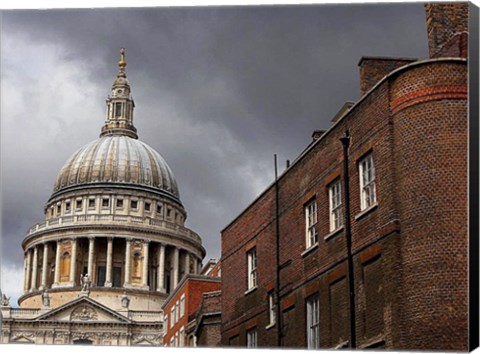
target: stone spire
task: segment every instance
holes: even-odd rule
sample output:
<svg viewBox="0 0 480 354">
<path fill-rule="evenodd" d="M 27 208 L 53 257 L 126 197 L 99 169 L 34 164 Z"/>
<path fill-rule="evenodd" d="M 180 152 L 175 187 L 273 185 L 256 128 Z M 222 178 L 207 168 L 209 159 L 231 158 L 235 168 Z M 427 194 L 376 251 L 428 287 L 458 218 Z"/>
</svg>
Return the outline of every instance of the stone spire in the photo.
<svg viewBox="0 0 480 354">
<path fill-rule="evenodd" d="M 125 60 L 125 49 L 121 47 L 120 54 L 120 61 L 118 62 L 119 70 L 116 78 L 113 83 L 110 96 L 106 100 L 107 107 L 105 124 L 102 128 L 100 137 L 112 135 L 125 135 L 136 139 L 138 138 L 137 131 L 133 124 L 133 118 L 134 102 L 131 96 L 129 83 L 127 79 L 125 68 L 127 64 Z"/>
</svg>

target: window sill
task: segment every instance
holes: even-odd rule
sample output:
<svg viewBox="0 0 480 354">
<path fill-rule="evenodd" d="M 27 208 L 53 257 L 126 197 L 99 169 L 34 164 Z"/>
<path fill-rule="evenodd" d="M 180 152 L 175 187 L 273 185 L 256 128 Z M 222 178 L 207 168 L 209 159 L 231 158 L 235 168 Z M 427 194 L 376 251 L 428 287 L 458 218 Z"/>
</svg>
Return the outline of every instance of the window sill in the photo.
<svg viewBox="0 0 480 354">
<path fill-rule="evenodd" d="M 385 340 L 383 334 L 382 334 L 375 337 L 371 338 L 365 342 L 360 346 L 359 345 L 359 349 L 363 349 L 374 348 L 379 345 L 385 342 Z"/>
<path fill-rule="evenodd" d="M 366 209 L 362 211 L 358 214 L 355 216 L 355 220 L 358 220 L 362 218 L 367 214 L 374 210 L 378 207 L 378 204 L 376 203 Z"/>
<path fill-rule="evenodd" d="M 268 330 L 276 326 L 274 325 L 276 324 L 275 321 L 274 323 L 271 323 L 265 327 L 265 330 Z"/>
<path fill-rule="evenodd" d="M 324 235 L 324 240 L 327 240 L 331 238 L 336 235 L 342 231 L 343 231 L 344 227 L 342 226 L 340 227 L 326 235 L 325 237 Z"/>
<path fill-rule="evenodd" d="M 246 291 L 245 291 L 244 295 L 246 295 L 256 290 L 257 288 L 257 286 L 255 286 L 251 288 Z"/>
<path fill-rule="evenodd" d="M 318 248 L 319 243 L 317 242 L 305 250 L 301 253 L 301 256 L 304 257 L 314 250 L 314 249 Z"/>
</svg>

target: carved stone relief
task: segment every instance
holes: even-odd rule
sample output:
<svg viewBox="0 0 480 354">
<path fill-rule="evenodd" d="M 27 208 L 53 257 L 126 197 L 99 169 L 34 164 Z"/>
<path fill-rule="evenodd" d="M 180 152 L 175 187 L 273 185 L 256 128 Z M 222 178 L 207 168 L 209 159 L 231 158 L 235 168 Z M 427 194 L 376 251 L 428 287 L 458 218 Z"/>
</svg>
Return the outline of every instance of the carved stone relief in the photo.
<svg viewBox="0 0 480 354">
<path fill-rule="evenodd" d="M 97 312 L 92 308 L 88 306 L 83 305 L 76 308 L 72 311 L 70 318 L 71 320 L 84 321 L 90 321 L 95 320 L 99 317 L 98 316 Z"/>
</svg>

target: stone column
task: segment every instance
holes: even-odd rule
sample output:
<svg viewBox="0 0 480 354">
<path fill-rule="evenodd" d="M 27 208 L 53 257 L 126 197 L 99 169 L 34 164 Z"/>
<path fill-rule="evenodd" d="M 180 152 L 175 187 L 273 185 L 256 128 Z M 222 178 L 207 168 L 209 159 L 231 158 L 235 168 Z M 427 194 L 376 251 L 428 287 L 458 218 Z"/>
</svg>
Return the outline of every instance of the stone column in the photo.
<svg viewBox="0 0 480 354">
<path fill-rule="evenodd" d="M 26 280 L 25 285 L 26 291 L 28 291 L 30 290 L 31 278 L 31 268 L 32 254 L 30 250 L 31 249 L 28 249 L 26 255 L 27 259 L 26 264 L 26 272 L 25 276 Z"/>
<path fill-rule="evenodd" d="M 75 278 L 76 268 L 77 248 L 77 240 L 76 238 L 72 240 L 72 251 L 70 267 L 70 274 L 69 281 L 71 286 L 75 286 Z"/>
<path fill-rule="evenodd" d="M 174 249 L 173 258 L 173 272 L 172 283 L 172 287 L 171 291 L 173 291 L 176 287 L 178 285 L 179 279 L 179 248 L 175 247 Z"/>
<path fill-rule="evenodd" d="M 193 270 L 194 274 L 198 274 L 199 273 L 198 268 L 198 260 L 196 256 L 193 256 Z"/>
<path fill-rule="evenodd" d="M 87 273 L 91 281 L 93 278 L 93 267 L 94 255 L 95 239 L 92 237 L 89 238 L 88 258 L 88 264 Z"/>
<path fill-rule="evenodd" d="M 203 266 L 202 265 L 201 259 L 199 257 L 197 265 L 198 269 L 197 268 L 197 272 L 199 275 L 201 271 Z"/>
<path fill-rule="evenodd" d="M 38 246 L 34 246 L 33 255 L 32 275 L 31 282 L 31 286 L 30 290 L 32 291 L 37 289 L 37 280 L 38 260 Z"/>
<path fill-rule="evenodd" d="M 158 270 L 157 277 L 158 275 L 157 284 L 157 291 L 165 293 L 166 291 L 164 284 L 164 279 L 165 259 L 165 245 L 161 244 L 159 245 L 158 260 Z"/>
<path fill-rule="evenodd" d="M 148 273 L 149 253 L 149 241 L 145 240 L 143 244 L 143 263 L 142 282 L 142 287 L 146 289 L 148 289 Z"/>
<path fill-rule="evenodd" d="M 186 250 L 185 256 L 184 269 L 185 275 L 189 274 L 190 272 L 190 253 L 187 251 Z"/>
<path fill-rule="evenodd" d="M 43 251 L 43 255 L 42 270 L 41 283 L 40 290 L 43 290 L 47 288 L 47 279 L 48 255 L 48 243 L 45 243 L 44 246 Z"/>
<path fill-rule="evenodd" d="M 104 286 L 107 287 L 111 287 L 112 285 L 112 277 L 113 249 L 113 238 L 109 237 L 107 241 L 107 251 L 106 272 L 106 280 Z"/>
<path fill-rule="evenodd" d="M 57 241 L 56 255 L 55 264 L 54 283 L 55 286 L 58 286 L 60 281 L 60 268 L 61 248 L 61 241 Z"/>
<path fill-rule="evenodd" d="M 131 239 L 127 239 L 126 242 L 125 261 L 125 273 L 124 286 L 129 286 L 130 280 L 131 251 Z"/>
<path fill-rule="evenodd" d="M 28 289 L 27 288 L 27 253 L 24 253 L 24 283 L 23 290 L 25 293 Z"/>
</svg>

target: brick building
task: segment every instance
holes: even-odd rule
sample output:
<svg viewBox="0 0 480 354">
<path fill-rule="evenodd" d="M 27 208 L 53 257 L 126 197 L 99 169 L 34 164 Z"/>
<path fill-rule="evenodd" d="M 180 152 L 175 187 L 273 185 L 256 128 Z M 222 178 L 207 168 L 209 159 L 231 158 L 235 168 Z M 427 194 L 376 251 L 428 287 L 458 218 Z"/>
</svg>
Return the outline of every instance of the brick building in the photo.
<svg viewBox="0 0 480 354">
<path fill-rule="evenodd" d="M 430 58 L 423 60 L 404 58 L 363 57 L 359 62 L 361 98 L 353 103 L 347 103 L 333 119 L 333 125 L 325 132 L 315 131 L 312 142 L 288 168 L 236 218 L 222 232 L 222 342 L 223 346 L 335 348 L 354 346 L 360 348 L 468 350 L 468 209 L 467 192 L 468 133 L 467 48 L 469 3 L 436 3 L 425 5 Z M 344 168 L 344 152 L 341 140 L 347 133 L 349 138 L 347 175 Z M 349 271 L 347 233 L 351 234 L 351 245 L 353 277 Z M 349 296 L 349 281 L 354 282 L 354 296 Z M 356 338 L 352 340 L 351 325 Z M 354 302 L 352 317 L 350 302 Z"/>
<path fill-rule="evenodd" d="M 219 344 L 220 340 L 220 313 L 221 291 L 221 281 L 220 277 L 210 274 L 212 270 L 219 269 L 220 265 L 216 265 L 212 267 L 207 267 L 210 262 L 202 269 L 210 271 L 208 275 L 204 273 L 198 274 L 188 274 L 184 276 L 178 285 L 166 300 L 162 308 L 164 315 L 164 346 L 187 347 L 193 347 L 198 345 L 207 346 L 215 346 Z M 197 333 L 202 334 L 203 328 L 204 330 L 199 343 Z M 216 326 L 218 329 L 211 329 Z"/>
<path fill-rule="evenodd" d="M 221 310 L 222 294 L 220 289 L 216 291 L 208 292 L 203 293 L 201 303 L 196 313 L 194 320 L 191 321 L 192 325 L 187 328 L 187 336 L 191 336 L 196 338 L 196 346 L 201 347 L 215 347 L 221 345 Z"/>
</svg>

